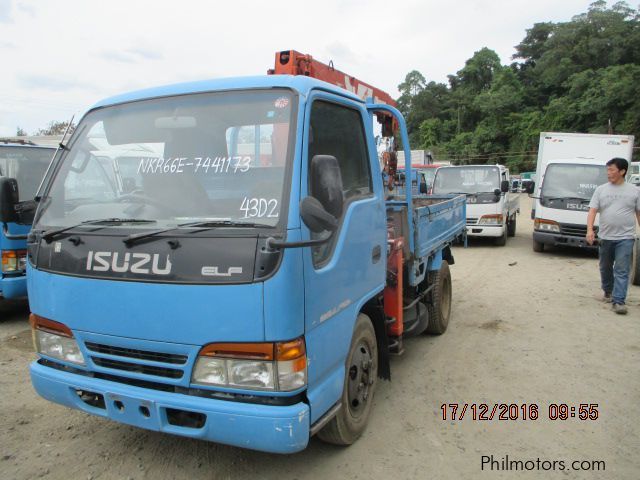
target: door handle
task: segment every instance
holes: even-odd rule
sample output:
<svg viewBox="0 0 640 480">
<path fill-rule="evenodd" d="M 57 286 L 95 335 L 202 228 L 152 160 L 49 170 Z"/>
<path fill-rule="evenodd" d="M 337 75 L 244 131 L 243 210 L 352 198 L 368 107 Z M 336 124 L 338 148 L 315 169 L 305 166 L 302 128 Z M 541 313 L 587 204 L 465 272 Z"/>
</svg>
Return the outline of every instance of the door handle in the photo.
<svg viewBox="0 0 640 480">
<path fill-rule="evenodd" d="M 378 245 L 376 245 L 372 250 L 372 263 L 376 263 L 380 260 L 381 256 L 381 247 Z"/>
</svg>

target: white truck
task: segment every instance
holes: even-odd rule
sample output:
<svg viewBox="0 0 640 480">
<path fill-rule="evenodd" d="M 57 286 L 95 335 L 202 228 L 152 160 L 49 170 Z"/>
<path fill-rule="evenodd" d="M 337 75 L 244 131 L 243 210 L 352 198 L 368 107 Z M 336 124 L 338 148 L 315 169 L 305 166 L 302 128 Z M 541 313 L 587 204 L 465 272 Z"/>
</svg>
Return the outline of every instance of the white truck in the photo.
<svg viewBox="0 0 640 480">
<path fill-rule="evenodd" d="M 629 170 L 627 173 L 626 177 L 626 181 L 636 186 L 640 187 L 640 162 L 631 162 L 629 166 Z"/>
<path fill-rule="evenodd" d="M 617 135 L 541 132 L 540 137 L 536 174 L 536 182 L 529 185 L 527 193 L 533 194 L 534 202 L 532 216 L 534 220 L 533 251 L 542 252 L 546 246 L 568 246 L 584 248 L 593 248 L 586 243 L 587 215 L 591 198 L 596 187 L 607 182 L 606 162 L 615 157 L 631 160 L 634 138 L 630 135 Z"/>
<path fill-rule="evenodd" d="M 432 190 L 433 195 L 456 193 L 466 195 L 466 230 L 467 236 L 480 237 L 493 237 L 497 246 L 505 246 L 508 236 L 513 237 L 516 232 L 516 217 L 519 212 L 519 194 L 510 193 L 510 181 L 509 170 L 503 165 L 465 165 L 463 166 L 443 166 L 437 169 Z"/>
</svg>

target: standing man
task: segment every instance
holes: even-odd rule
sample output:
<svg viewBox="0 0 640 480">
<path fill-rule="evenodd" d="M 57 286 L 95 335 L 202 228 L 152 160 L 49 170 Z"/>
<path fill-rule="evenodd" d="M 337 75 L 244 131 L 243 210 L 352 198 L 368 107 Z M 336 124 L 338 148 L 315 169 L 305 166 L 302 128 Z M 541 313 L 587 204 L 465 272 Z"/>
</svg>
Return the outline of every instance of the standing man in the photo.
<svg viewBox="0 0 640 480">
<path fill-rule="evenodd" d="M 601 277 L 601 285 L 604 292 L 604 301 L 611 302 L 613 311 L 619 314 L 627 314 L 627 308 L 625 304 L 635 237 L 635 223 L 640 224 L 640 189 L 624 181 L 628 168 L 628 161 L 621 158 L 614 158 L 607 162 L 607 172 L 608 182 L 596 188 L 589 205 L 586 240 L 591 246 L 595 241 L 594 224 L 597 212 L 600 214 L 599 231 L 599 265 Z"/>
</svg>

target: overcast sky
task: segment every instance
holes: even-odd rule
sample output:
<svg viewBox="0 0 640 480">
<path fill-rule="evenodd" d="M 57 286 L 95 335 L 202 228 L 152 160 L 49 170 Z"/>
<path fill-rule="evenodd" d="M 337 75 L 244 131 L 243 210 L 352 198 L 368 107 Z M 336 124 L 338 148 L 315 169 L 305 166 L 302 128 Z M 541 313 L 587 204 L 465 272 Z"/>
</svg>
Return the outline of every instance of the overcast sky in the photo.
<svg viewBox="0 0 640 480">
<path fill-rule="evenodd" d="M 337 68 L 397 96 L 397 87 L 411 70 L 418 70 L 430 81 L 446 82 L 446 76 L 462 68 L 466 60 L 483 47 L 495 49 L 504 64 L 510 63 L 515 47 L 534 23 L 547 21 L 560 22 L 587 11 L 591 0 L 460 0 L 438 1 L 419 0 L 223 1 L 180 0 L 171 2 L 139 0 L 0 0 L 0 135 L 14 135 L 18 125 L 30 134 L 54 120 L 67 120 L 75 113 L 77 120 L 92 104 L 102 98 L 126 91 L 164 84 L 201 79 L 262 74 L 272 67 L 276 51 L 294 49 L 327 63 L 331 59 Z"/>
</svg>

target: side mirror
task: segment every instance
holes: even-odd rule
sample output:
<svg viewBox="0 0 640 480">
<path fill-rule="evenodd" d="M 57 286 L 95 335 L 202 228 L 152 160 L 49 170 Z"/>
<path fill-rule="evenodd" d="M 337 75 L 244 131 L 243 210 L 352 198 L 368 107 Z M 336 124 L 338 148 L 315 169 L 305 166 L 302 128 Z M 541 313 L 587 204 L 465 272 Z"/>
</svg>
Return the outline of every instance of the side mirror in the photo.
<svg viewBox="0 0 640 480">
<path fill-rule="evenodd" d="M 509 192 L 509 181 L 507 180 L 503 180 L 501 183 L 501 187 L 500 189 L 502 193 L 506 193 Z"/>
<path fill-rule="evenodd" d="M 336 158 L 328 155 L 315 155 L 311 161 L 309 174 L 310 178 L 310 195 L 319 201 L 324 210 L 336 218 L 341 218 L 344 204 L 343 189 L 343 185 L 340 168 Z"/>
<path fill-rule="evenodd" d="M 19 196 L 17 180 L 13 178 L 5 177 L 0 177 L 0 222 L 9 223 L 18 221 L 19 217 L 18 212 L 16 208 L 19 202 Z"/>
<path fill-rule="evenodd" d="M 324 208 L 320 201 L 313 197 L 309 196 L 302 200 L 300 207 L 300 211 L 301 217 L 306 226 L 314 233 L 319 233 L 325 231 L 333 232 L 337 229 L 338 223 L 337 219 L 328 212 Z"/>
<path fill-rule="evenodd" d="M 533 194 L 534 192 L 535 186 L 535 182 L 528 182 L 525 188 L 526 193 L 529 194 Z"/>
</svg>

